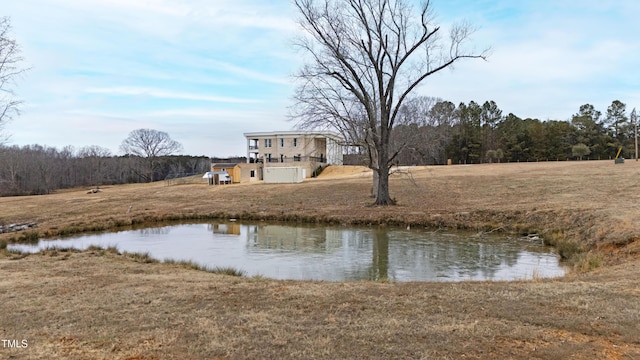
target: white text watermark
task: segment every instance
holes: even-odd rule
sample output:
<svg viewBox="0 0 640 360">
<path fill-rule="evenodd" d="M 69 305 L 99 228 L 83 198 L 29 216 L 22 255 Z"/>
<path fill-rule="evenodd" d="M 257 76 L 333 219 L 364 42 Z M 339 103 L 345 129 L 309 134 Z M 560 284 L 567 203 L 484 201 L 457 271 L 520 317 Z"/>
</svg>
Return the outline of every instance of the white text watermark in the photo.
<svg viewBox="0 0 640 360">
<path fill-rule="evenodd" d="M 2 348 L 7 349 L 15 349 L 28 348 L 28 340 L 24 339 L 0 339 L 1 345 Z"/>
</svg>

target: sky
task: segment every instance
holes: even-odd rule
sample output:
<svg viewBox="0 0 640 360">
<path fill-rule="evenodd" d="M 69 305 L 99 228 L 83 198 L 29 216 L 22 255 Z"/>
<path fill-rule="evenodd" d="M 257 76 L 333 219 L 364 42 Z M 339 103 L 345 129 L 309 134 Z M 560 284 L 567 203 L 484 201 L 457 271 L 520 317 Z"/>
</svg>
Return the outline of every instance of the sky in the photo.
<svg viewBox="0 0 640 360">
<path fill-rule="evenodd" d="M 5 0 L 0 8 L 0 16 L 10 16 L 13 36 L 21 46 L 25 65 L 31 69 L 16 81 L 15 93 L 22 101 L 21 114 L 4 127 L 11 136 L 8 145 L 40 144 L 60 148 L 71 144 L 76 150 L 92 144 L 107 148 L 115 155 L 120 154 L 119 145 L 134 129 L 147 128 L 166 132 L 183 146 L 182 154 L 224 157 L 247 154 L 244 132 L 293 130 L 296 125 L 288 116 L 293 105 L 294 75 L 303 64 L 303 55 L 292 45 L 300 30 L 296 22 L 298 16 L 290 0 Z M 512 113 L 520 117 L 544 120 L 567 120 L 588 102 L 604 113 L 613 100 L 619 100 L 627 105 L 627 112 L 640 105 L 640 20 L 640 2 L 635 0 L 431 0 L 436 22 L 444 32 L 453 24 L 467 21 L 476 28 L 469 46 L 478 50 L 491 47 L 488 60 L 466 60 L 427 79 L 415 93 L 459 103 L 495 101 L 504 114 Z"/>
</svg>

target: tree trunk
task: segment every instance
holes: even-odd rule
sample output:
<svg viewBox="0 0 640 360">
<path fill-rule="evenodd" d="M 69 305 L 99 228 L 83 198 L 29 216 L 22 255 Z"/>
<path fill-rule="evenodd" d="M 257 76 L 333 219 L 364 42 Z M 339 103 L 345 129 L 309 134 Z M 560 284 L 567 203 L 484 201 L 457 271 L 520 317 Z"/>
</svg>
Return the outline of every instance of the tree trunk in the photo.
<svg viewBox="0 0 640 360">
<path fill-rule="evenodd" d="M 390 139 L 392 128 L 389 127 L 390 122 L 389 117 L 390 112 L 385 108 L 381 108 L 381 118 L 382 125 L 379 129 L 379 138 L 375 141 L 377 158 L 376 171 L 378 175 L 377 191 L 375 204 L 384 206 L 395 205 L 395 201 L 392 200 L 389 194 L 389 166 L 390 154 L 389 150 L 390 144 Z"/>
<path fill-rule="evenodd" d="M 378 179 L 376 199 L 375 204 L 378 205 L 393 205 L 396 203 L 390 198 L 389 191 L 389 171 L 386 166 L 382 166 L 376 171 L 378 175 Z"/>
<path fill-rule="evenodd" d="M 369 168 L 373 170 L 372 182 L 371 193 L 371 198 L 377 199 L 379 190 L 378 191 L 379 178 L 379 174 L 376 167 L 379 167 L 379 161 L 378 150 L 374 144 L 368 143 L 367 145 L 367 149 L 369 157 L 369 165 L 368 163 Z"/>
<path fill-rule="evenodd" d="M 378 191 L 379 177 L 378 171 L 374 170 L 373 173 L 373 177 L 371 191 L 371 197 L 373 198 L 377 198 Z"/>
</svg>

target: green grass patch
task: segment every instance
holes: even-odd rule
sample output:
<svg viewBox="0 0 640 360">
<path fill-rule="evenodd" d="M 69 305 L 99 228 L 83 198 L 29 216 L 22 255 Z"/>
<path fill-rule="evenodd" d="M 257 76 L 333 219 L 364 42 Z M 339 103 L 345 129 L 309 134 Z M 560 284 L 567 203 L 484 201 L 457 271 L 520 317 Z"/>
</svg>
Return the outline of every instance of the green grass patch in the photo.
<svg viewBox="0 0 640 360">
<path fill-rule="evenodd" d="M 231 267 L 215 267 L 211 268 L 205 265 L 199 264 L 190 260 L 183 260 L 165 259 L 163 263 L 169 264 L 176 265 L 184 268 L 218 274 L 223 275 L 242 277 L 246 276 L 246 272 L 242 270 Z"/>
<path fill-rule="evenodd" d="M 94 245 L 92 245 L 87 248 L 87 251 L 93 252 L 97 252 L 99 256 L 103 256 L 108 253 L 119 255 L 120 253 L 116 246 L 110 246 L 106 248 Z"/>
<path fill-rule="evenodd" d="M 17 260 L 22 259 L 30 255 L 28 252 L 24 252 L 17 249 L 13 249 L 9 250 L 10 249 L 4 249 L 5 254 L 7 254 L 10 260 Z"/>
<path fill-rule="evenodd" d="M 558 230 L 553 232 L 550 234 L 543 237 L 545 245 L 552 246 L 556 249 L 562 260 L 567 260 L 573 262 L 577 259 L 580 254 L 584 253 L 585 250 L 582 245 L 575 241 L 569 238 L 562 230 Z"/>
<path fill-rule="evenodd" d="M 26 231 L 18 236 L 16 240 L 17 242 L 22 243 L 29 243 L 34 244 L 32 243 L 36 243 L 40 240 L 39 233 L 36 231 Z"/>
<path fill-rule="evenodd" d="M 165 259 L 164 263 L 178 266 L 189 269 L 196 270 L 207 271 L 206 267 L 204 267 L 192 261 L 187 260 L 183 260 Z"/>
<path fill-rule="evenodd" d="M 589 252 L 585 253 L 580 253 L 574 260 L 574 269 L 579 272 L 585 272 L 593 270 L 601 267 L 604 262 L 603 256 L 601 254 L 597 254 Z"/>
<path fill-rule="evenodd" d="M 231 267 L 215 267 L 206 271 L 217 274 L 224 275 L 240 277 L 244 277 L 246 274 L 246 272 L 242 270 Z"/>
<path fill-rule="evenodd" d="M 159 261 L 151 257 L 150 253 L 148 252 L 136 252 L 132 253 L 128 252 L 123 252 L 122 255 L 132 259 L 136 261 L 136 262 L 147 263 L 158 263 Z"/>
</svg>

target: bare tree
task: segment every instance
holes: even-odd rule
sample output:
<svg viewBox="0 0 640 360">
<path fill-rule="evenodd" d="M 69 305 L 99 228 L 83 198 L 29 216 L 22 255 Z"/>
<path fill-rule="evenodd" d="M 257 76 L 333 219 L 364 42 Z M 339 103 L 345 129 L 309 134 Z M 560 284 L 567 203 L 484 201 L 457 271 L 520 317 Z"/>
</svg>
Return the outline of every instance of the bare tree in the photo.
<svg viewBox="0 0 640 360">
<path fill-rule="evenodd" d="M 20 48 L 16 41 L 10 36 L 11 26 L 10 20 L 7 16 L 0 18 L 0 144 L 6 141 L 8 137 L 2 130 L 6 123 L 19 113 L 19 106 L 22 102 L 16 99 L 12 87 L 15 83 L 15 79 L 27 69 L 22 66 L 23 59 L 20 54 L 21 52 Z"/>
<path fill-rule="evenodd" d="M 109 149 L 96 145 L 89 146 L 85 146 L 78 151 L 78 155 L 83 161 L 83 165 L 87 168 L 83 170 L 83 175 L 87 177 L 88 184 L 89 183 L 96 186 L 103 185 L 108 175 L 106 169 L 107 160 L 112 156 Z"/>
<path fill-rule="evenodd" d="M 477 53 L 465 49 L 465 45 L 474 28 L 467 24 L 452 26 L 448 40 L 442 40 L 440 27 L 434 24 L 429 0 L 423 3 L 415 12 L 412 0 L 294 0 L 295 5 L 301 14 L 299 23 L 307 36 L 300 39 L 297 45 L 310 56 L 310 62 L 299 71 L 298 79 L 302 81 L 295 95 L 296 105 L 293 116 L 303 128 L 333 128 L 349 135 L 356 133 L 360 134 L 359 142 L 365 146 L 370 160 L 369 166 L 374 170 L 374 188 L 377 205 L 389 205 L 394 203 L 389 194 L 389 170 L 397 153 L 390 148 L 391 132 L 399 120 L 399 113 L 404 101 L 426 78 L 465 58 L 486 58 L 488 49 Z"/>
<path fill-rule="evenodd" d="M 153 174 L 160 164 L 160 158 L 178 152 L 182 151 L 182 145 L 178 142 L 172 139 L 166 132 L 150 129 L 138 129 L 131 132 L 128 136 L 122 143 L 120 147 L 121 151 L 128 155 L 133 155 L 139 157 L 142 161 L 143 169 L 138 173 L 149 181 L 154 181 Z"/>
</svg>

